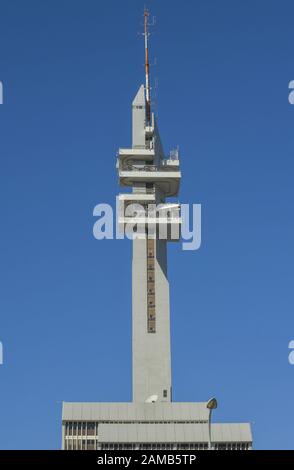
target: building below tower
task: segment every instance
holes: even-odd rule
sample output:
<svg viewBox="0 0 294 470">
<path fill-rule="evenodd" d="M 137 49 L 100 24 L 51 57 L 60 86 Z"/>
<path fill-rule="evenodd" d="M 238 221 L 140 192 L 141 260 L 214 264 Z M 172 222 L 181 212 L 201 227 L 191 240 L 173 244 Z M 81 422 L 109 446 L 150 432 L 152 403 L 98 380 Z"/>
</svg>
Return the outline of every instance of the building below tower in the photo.
<svg viewBox="0 0 294 470">
<path fill-rule="evenodd" d="M 64 450 L 175 450 L 204 450 L 210 448 L 214 450 L 250 450 L 252 446 L 252 437 L 249 423 L 215 423 L 211 424 L 211 443 L 209 437 L 209 411 L 206 403 L 157 403 L 64 403 L 62 421 L 62 446 Z"/>
</svg>

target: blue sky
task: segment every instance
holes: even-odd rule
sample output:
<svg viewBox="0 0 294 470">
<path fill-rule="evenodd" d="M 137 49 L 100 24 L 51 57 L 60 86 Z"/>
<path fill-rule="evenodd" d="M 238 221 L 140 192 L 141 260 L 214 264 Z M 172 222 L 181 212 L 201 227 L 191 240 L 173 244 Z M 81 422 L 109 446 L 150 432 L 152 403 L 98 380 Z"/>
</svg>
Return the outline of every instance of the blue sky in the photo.
<svg viewBox="0 0 294 470">
<path fill-rule="evenodd" d="M 4 347 L 4 363 L 0 368 L 0 449 L 53 449 L 61 447 L 61 401 L 127 401 L 131 399 L 131 242 L 93 239 L 93 207 L 100 202 L 113 204 L 119 191 L 115 166 L 116 149 L 131 145 L 131 101 L 144 78 L 142 37 L 138 36 L 144 3 L 139 0 L 113 1 L 53 0 L 49 2 L 0 0 L 0 78 L 4 86 L 4 104 L 0 106 L 0 212 L 1 216 L 0 311 L 0 338 Z M 251 421 L 256 448 L 293 449 L 294 406 L 293 402 L 294 368 L 288 361 L 288 342 L 294 338 L 293 292 L 294 108 L 288 101 L 288 83 L 294 79 L 293 30 L 294 3 L 290 0 L 219 0 L 151 1 L 147 4 L 158 19 L 151 41 L 151 55 L 158 63 L 152 70 L 152 80 L 158 79 L 156 110 L 166 153 L 179 143 L 182 161 L 181 201 L 203 204 L 202 248 L 196 252 L 182 251 L 179 244 L 169 245 L 169 272 L 171 287 L 173 394 L 176 401 L 201 401 L 216 395 L 220 404 L 214 415 L 215 421 Z"/>
</svg>

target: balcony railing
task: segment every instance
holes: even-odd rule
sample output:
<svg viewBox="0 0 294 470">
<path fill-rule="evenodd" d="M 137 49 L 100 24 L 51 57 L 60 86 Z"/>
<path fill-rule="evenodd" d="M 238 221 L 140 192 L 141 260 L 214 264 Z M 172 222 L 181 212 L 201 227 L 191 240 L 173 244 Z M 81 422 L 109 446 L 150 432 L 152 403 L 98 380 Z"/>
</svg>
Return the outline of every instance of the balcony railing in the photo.
<svg viewBox="0 0 294 470">
<path fill-rule="evenodd" d="M 154 165 L 150 165 L 138 166 L 130 164 L 129 164 L 123 167 L 124 172 L 125 171 L 158 171 L 158 167 Z"/>
<path fill-rule="evenodd" d="M 139 221 L 140 221 L 141 218 L 142 220 L 149 219 L 153 220 L 154 219 L 166 219 L 167 221 L 178 220 L 180 217 L 180 211 L 174 211 L 174 213 L 170 215 L 169 215 L 162 213 L 158 213 L 155 215 L 150 216 L 149 214 L 141 214 L 143 213 L 137 214 L 128 214 L 121 217 L 123 217 L 127 219 L 130 218 L 130 219 L 134 219 L 134 218 Z"/>
<path fill-rule="evenodd" d="M 165 172 L 171 171 L 167 164 L 166 166 L 165 163 L 168 160 L 162 160 L 162 164 L 160 166 L 152 165 L 137 166 L 136 164 L 127 164 L 122 166 L 122 171 L 139 171 L 148 172 L 167 171 Z"/>
<path fill-rule="evenodd" d="M 179 160 L 179 148 L 177 148 L 172 150 L 171 150 L 169 155 L 169 159 L 172 160 Z"/>
</svg>

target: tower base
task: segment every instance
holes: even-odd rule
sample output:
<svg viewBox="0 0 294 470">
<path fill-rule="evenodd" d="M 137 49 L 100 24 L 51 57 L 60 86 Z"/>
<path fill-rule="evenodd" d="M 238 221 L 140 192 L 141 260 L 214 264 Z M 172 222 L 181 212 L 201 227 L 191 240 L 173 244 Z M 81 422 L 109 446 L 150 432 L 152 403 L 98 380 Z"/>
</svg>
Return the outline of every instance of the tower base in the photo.
<svg viewBox="0 0 294 470">
<path fill-rule="evenodd" d="M 149 403 L 75 403 L 63 402 L 62 419 L 62 449 L 67 450 L 140 450 L 146 449 L 159 450 L 204 450 L 210 448 L 214 450 L 250 450 L 252 446 L 252 437 L 249 423 L 217 423 L 211 424 L 211 444 L 209 440 L 209 412 L 205 402 L 193 403 L 167 403 L 163 402 Z"/>
</svg>

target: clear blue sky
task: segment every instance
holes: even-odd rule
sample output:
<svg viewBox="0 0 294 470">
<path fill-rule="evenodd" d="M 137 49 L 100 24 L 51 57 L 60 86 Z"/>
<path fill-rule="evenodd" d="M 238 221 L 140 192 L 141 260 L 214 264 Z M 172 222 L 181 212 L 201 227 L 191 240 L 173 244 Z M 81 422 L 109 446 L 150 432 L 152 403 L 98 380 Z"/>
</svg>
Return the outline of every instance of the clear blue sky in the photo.
<svg viewBox="0 0 294 470">
<path fill-rule="evenodd" d="M 127 241 L 97 241 L 92 237 L 93 207 L 100 202 L 114 203 L 118 188 L 115 166 L 115 150 L 131 143 L 130 103 L 144 77 L 142 38 L 138 36 L 144 2 L 139 0 L 113 1 L 52 0 L 48 2 L 33 0 L 0 0 L 0 79 L 4 85 L 4 105 L 0 107 L 0 212 L 1 216 L 0 309 L 0 339 L 4 346 L 4 365 L 0 367 L 0 449 L 60 448 L 61 437 L 61 401 L 127 401 L 131 399 L 131 243 Z M 151 77 L 158 77 L 157 109 L 160 128 L 166 152 L 179 143 L 182 160 L 181 202 L 199 202 L 203 208 L 203 243 L 200 251 L 183 252 L 178 244 L 169 245 L 169 270 L 171 289 L 173 388 L 175 401 L 195 401 L 217 396 L 220 405 L 213 418 L 218 421 L 251 421 L 256 448 L 294 448 L 293 436 L 294 408 L 293 401 L 294 367 L 288 364 L 288 342 L 294 338 L 293 212 L 294 190 L 294 107 L 288 104 L 288 82 L 294 79 L 294 5 L 292 0 L 186 0 L 152 1 L 146 3 L 157 18 L 150 54 L 158 60 Z"/>
</svg>

